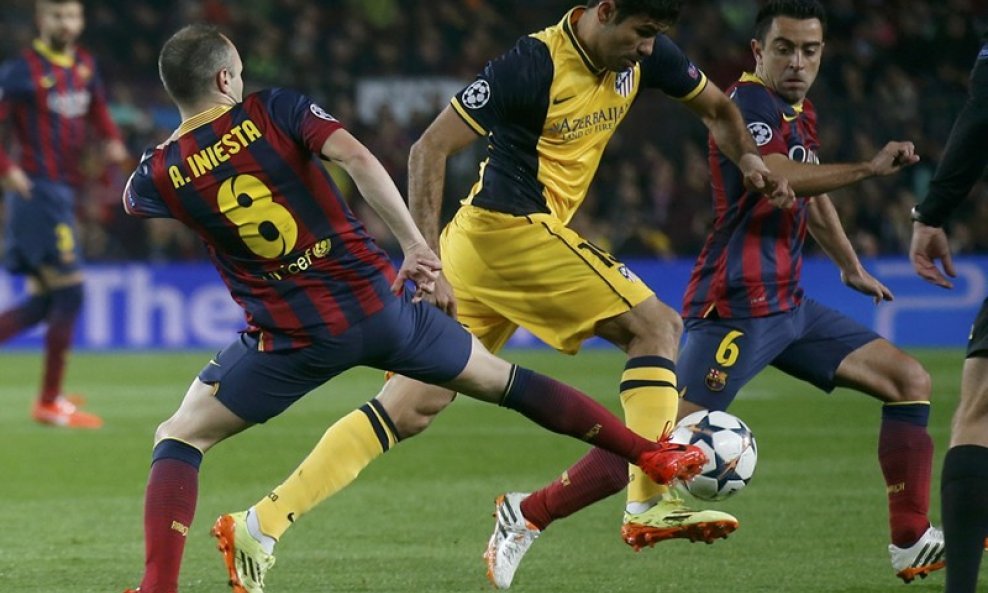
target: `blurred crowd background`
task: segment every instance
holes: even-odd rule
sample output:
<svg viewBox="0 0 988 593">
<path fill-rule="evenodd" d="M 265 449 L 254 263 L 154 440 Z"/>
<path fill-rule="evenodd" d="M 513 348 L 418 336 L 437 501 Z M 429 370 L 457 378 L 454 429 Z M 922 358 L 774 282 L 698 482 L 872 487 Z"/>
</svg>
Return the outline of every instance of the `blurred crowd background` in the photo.
<svg viewBox="0 0 988 593">
<path fill-rule="evenodd" d="M 166 38 L 184 24 L 200 21 L 215 23 L 237 43 L 244 60 L 248 91 L 275 85 L 296 87 L 317 99 L 380 158 L 404 192 L 408 148 L 454 92 L 470 81 L 486 62 L 511 47 L 517 37 L 557 22 L 573 2 L 550 0 L 171 0 L 86 1 L 87 27 L 82 43 L 96 55 L 109 91 L 113 117 L 124 131 L 134 157 L 169 136 L 180 120 L 157 79 L 156 54 Z M 909 209 L 924 193 L 953 121 L 965 98 L 968 74 L 979 49 L 982 19 L 987 13 L 984 0 L 828 0 L 829 28 L 821 75 L 809 95 L 818 109 L 823 162 L 867 160 L 889 140 L 913 140 L 924 161 L 900 176 L 867 182 L 834 194 L 847 232 L 862 256 L 905 253 L 910 234 Z M 608 148 L 586 203 L 574 224 L 591 239 L 622 257 L 691 257 L 697 254 L 712 220 L 705 129 L 683 106 L 653 91 L 644 92 Z M 86 162 L 90 180 L 80 199 L 79 211 L 87 258 L 91 261 L 129 260 L 188 261 L 205 256 L 196 239 L 172 221 L 152 222 L 129 219 L 119 206 L 120 191 L 128 171 L 105 171 L 96 156 Z M 749 43 L 758 0 L 690 0 L 671 38 L 723 89 L 753 66 Z M 957 252 L 988 251 L 988 184 L 981 183 L 950 231 Z M 33 0 L 4 0 L 0 28 L 0 58 L 12 57 L 34 37 Z M 484 142 L 449 163 L 446 217 L 475 180 Z M 389 250 L 397 251 L 386 230 L 357 196 L 351 184 L 337 172 L 338 181 L 371 230 Z"/>
</svg>

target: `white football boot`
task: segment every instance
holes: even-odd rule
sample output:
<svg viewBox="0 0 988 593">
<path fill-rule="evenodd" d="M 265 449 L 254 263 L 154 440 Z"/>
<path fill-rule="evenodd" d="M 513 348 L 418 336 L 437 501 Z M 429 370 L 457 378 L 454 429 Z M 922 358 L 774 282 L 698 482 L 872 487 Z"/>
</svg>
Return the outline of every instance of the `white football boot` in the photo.
<svg viewBox="0 0 988 593">
<path fill-rule="evenodd" d="M 888 545 L 892 566 L 896 573 L 905 583 L 909 583 L 917 577 L 924 578 L 930 573 L 945 567 L 944 557 L 945 553 L 944 535 L 940 529 L 930 526 L 924 534 L 911 546 L 907 548 L 900 548 L 892 544 Z"/>
<path fill-rule="evenodd" d="M 520 503 L 530 494 L 526 493 L 507 493 L 498 497 L 495 502 L 495 527 L 483 557 L 487 563 L 487 577 L 497 589 L 508 589 L 524 555 L 532 544 L 540 535 L 540 530 L 526 520 L 521 514 Z"/>
</svg>

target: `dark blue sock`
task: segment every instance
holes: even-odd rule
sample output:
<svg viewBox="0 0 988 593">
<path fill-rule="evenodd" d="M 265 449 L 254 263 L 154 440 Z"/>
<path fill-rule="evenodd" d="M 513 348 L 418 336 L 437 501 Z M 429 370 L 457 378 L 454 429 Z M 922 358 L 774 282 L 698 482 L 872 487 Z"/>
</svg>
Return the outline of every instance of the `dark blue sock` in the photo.
<svg viewBox="0 0 988 593">
<path fill-rule="evenodd" d="M 157 443 L 152 452 L 152 464 L 163 459 L 173 459 L 184 462 L 196 469 L 199 468 L 203 457 L 203 453 L 199 449 L 181 441 L 169 438 L 165 438 Z"/>
<path fill-rule="evenodd" d="M 882 420 L 886 421 L 890 420 L 895 421 L 904 422 L 922 427 L 927 427 L 930 413 L 930 402 L 922 401 L 924 402 L 906 402 L 891 404 L 885 404 L 882 408 Z"/>
</svg>

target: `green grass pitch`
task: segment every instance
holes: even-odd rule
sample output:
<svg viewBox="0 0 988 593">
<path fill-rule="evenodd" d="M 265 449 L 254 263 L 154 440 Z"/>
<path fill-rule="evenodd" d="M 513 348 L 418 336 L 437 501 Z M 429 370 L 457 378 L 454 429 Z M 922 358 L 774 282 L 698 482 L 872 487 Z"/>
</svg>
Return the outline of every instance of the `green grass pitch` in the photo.
<svg viewBox="0 0 988 593">
<path fill-rule="evenodd" d="M 748 386 L 731 410 L 749 423 L 758 438 L 760 458 L 753 482 L 742 494 L 718 506 L 739 516 L 742 526 L 731 538 L 709 546 L 674 540 L 635 554 L 618 539 L 623 496 L 614 497 L 551 527 L 530 550 L 511 588 L 518 592 L 813 592 L 868 593 L 906 588 L 893 576 L 887 555 L 887 520 L 884 489 L 876 457 L 879 403 L 848 390 L 826 395 L 770 369 Z M 0 362 L 0 590 L 12 593 L 117 593 L 139 581 L 143 559 L 141 506 L 153 430 L 175 407 L 208 354 L 78 354 L 72 360 L 67 384 L 89 397 L 91 409 L 103 415 L 107 426 L 94 433 L 41 428 L 27 419 L 39 372 L 38 354 L 4 352 Z M 462 398 L 442 415 L 428 433 L 404 443 L 370 466 L 356 483 L 303 518 L 284 538 L 266 586 L 270 592 L 461 592 L 489 590 L 481 555 L 490 533 L 492 500 L 501 491 L 534 489 L 549 480 L 585 451 L 584 444 L 544 432 L 513 413 Z M 189 536 L 180 588 L 186 593 L 227 591 L 221 563 L 207 530 L 218 513 L 246 508 L 284 478 L 333 421 L 375 394 L 382 378 L 380 372 L 357 369 L 317 390 L 281 417 L 217 446 L 204 460 L 197 517 Z M 618 352 L 596 350 L 571 358 L 550 352 L 508 351 L 507 358 L 570 382 L 617 410 L 616 384 L 624 359 Z M 933 497 L 933 520 L 939 522 L 939 474 L 959 385 L 960 351 L 918 351 L 933 375 L 935 387 L 931 432 L 936 443 Z M 943 573 L 907 586 L 908 593 L 942 591 Z"/>
</svg>

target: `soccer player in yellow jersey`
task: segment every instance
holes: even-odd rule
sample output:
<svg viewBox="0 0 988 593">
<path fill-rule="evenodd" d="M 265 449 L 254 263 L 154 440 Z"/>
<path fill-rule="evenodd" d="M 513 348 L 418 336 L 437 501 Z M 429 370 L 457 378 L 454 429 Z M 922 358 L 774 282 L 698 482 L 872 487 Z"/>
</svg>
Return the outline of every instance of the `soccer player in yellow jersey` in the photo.
<svg viewBox="0 0 988 593">
<path fill-rule="evenodd" d="M 723 151 L 741 169 L 746 185 L 780 206 L 789 206 L 794 198 L 786 180 L 769 172 L 735 105 L 664 35 L 679 16 L 682 0 L 593 0 L 566 13 L 558 24 L 520 39 L 513 49 L 488 64 L 475 81 L 459 92 L 413 147 L 410 159 L 410 206 L 429 246 L 440 251 L 444 275 L 437 282 L 434 303 L 468 327 L 491 351 L 502 347 L 517 327 L 524 327 L 562 353 L 575 354 L 584 340 L 597 334 L 627 352 L 628 361 L 620 380 L 620 396 L 629 428 L 653 440 L 672 428 L 677 412 L 678 399 L 675 363 L 683 326 L 678 312 L 660 302 L 629 268 L 566 226 L 585 197 L 605 147 L 641 90 L 653 87 L 682 102 L 704 122 Z M 269 550 L 304 511 L 349 484 L 364 467 L 388 448 L 376 444 L 372 424 L 358 419 L 331 427 L 296 472 L 248 511 L 251 532 Z M 632 467 L 626 521 L 656 539 L 679 537 L 711 541 L 735 530 L 738 521 L 726 513 L 686 509 L 677 499 L 660 501 L 662 490 Z M 453 392 L 398 376 L 387 382 L 374 404 L 386 412 L 388 433 L 397 441 L 420 433 L 454 397 Z M 439 239 L 439 218 L 446 158 L 481 138 L 487 141 L 490 153 L 480 168 L 480 178 Z M 607 453 L 596 449 L 557 481 L 555 507 L 582 508 L 602 480 L 623 486 L 629 482 L 629 472 L 612 472 Z M 513 494 L 497 501 L 498 524 L 491 545 L 496 549 L 510 531 L 510 542 L 527 547 L 539 532 L 539 505 Z M 510 585 L 516 565 L 494 563 L 489 553 L 489 577 L 498 588 Z"/>
<path fill-rule="evenodd" d="M 682 329 L 679 313 L 661 303 L 629 268 L 566 226 L 585 197 L 607 143 L 642 89 L 655 88 L 682 102 L 701 118 L 743 172 L 747 183 L 783 202 L 791 196 L 786 181 L 770 175 L 735 106 L 664 34 L 677 18 L 682 2 L 663 0 L 597 0 L 569 11 L 558 24 L 521 39 L 509 52 L 487 64 L 475 81 L 458 93 L 412 148 L 409 173 L 411 209 L 428 242 L 440 250 L 444 276 L 437 285 L 436 304 L 461 321 L 491 349 L 500 349 L 519 325 L 562 352 L 575 354 L 584 340 L 596 334 L 621 348 L 629 357 L 620 381 L 620 396 L 629 428 L 655 439 L 674 424 L 678 399 L 674 364 Z M 657 487 L 632 467 L 625 523 L 640 525 L 637 544 L 677 537 L 710 541 L 734 531 L 738 522 L 725 512 L 688 510 L 676 499 L 661 500 Z M 545 502 L 514 494 L 497 499 L 498 522 L 488 552 L 489 577 L 497 587 L 509 587 L 515 567 L 496 560 L 504 542 L 523 546 L 538 535 Z M 488 142 L 488 156 L 480 167 L 480 177 L 441 236 L 438 225 L 446 158 L 480 138 Z M 402 419 L 424 412 L 407 424 L 425 426 L 429 414 L 451 401 L 453 393 L 398 377 L 390 381 L 379 398 L 407 437 Z M 604 480 L 627 484 L 630 475 L 606 471 L 605 452 L 597 450 L 572 467 L 548 492 L 556 507 L 583 508 L 591 495 L 589 485 Z M 514 522 L 525 526 L 524 538 L 506 537 Z"/>
</svg>

